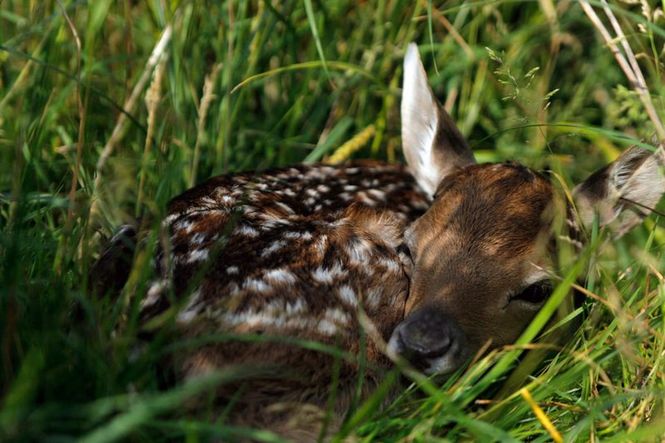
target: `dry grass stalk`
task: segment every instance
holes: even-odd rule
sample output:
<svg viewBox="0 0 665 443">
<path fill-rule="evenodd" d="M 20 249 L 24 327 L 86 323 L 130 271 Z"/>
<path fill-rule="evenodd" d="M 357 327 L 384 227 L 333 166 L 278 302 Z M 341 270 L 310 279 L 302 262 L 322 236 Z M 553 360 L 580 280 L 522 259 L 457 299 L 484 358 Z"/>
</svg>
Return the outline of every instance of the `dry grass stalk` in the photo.
<svg viewBox="0 0 665 443">
<path fill-rule="evenodd" d="M 198 108 L 197 137 L 194 149 L 194 153 L 191 168 L 191 173 L 189 179 L 189 186 L 194 186 L 196 179 L 200 157 L 201 144 L 205 141 L 206 136 L 205 127 L 206 119 L 210 105 L 216 97 L 214 93 L 215 85 L 222 67 L 222 63 L 216 63 L 213 67 L 210 73 L 206 76 L 203 88 L 201 101 Z"/>
<path fill-rule="evenodd" d="M 540 407 L 533 398 L 527 388 L 523 388 L 519 391 L 521 395 L 532 410 L 539 421 L 549 434 L 553 441 L 557 443 L 563 443 L 563 438 L 559 431 L 556 428 L 544 411 Z"/>
<path fill-rule="evenodd" d="M 123 108 L 126 113 L 130 113 L 134 111 L 141 95 L 151 75 L 153 70 L 157 65 L 165 52 L 172 35 L 172 25 L 168 24 L 163 31 L 161 36 L 154 48 L 139 79 L 135 85 L 130 96 L 124 104 Z M 98 212 L 99 198 L 99 191 L 101 184 L 102 176 L 102 172 L 116 145 L 124 136 L 127 130 L 128 120 L 126 114 L 121 112 L 111 135 L 104 147 L 96 165 L 96 176 L 94 184 L 94 195 L 91 205 L 90 214 L 93 219 Z"/>
<path fill-rule="evenodd" d="M 143 200 L 147 161 L 148 155 L 152 146 L 154 137 L 156 116 L 157 108 L 161 100 L 161 92 L 166 63 L 166 56 L 162 56 L 157 68 L 155 69 L 153 79 L 146 94 L 145 101 L 146 107 L 148 111 L 147 130 L 141 166 L 138 193 L 135 213 L 138 217 Z"/>
<path fill-rule="evenodd" d="M 450 34 L 453 39 L 458 43 L 465 53 L 470 60 L 475 60 L 475 55 L 472 49 L 468 43 L 464 39 L 454 26 L 438 9 L 432 7 L 432 14 L 443 26 Z"/>
<path fill-rule="evenodd" d="M 74 216 L 75 200 L 80 167 L 82 159 L 82 153 L 84 141 L 85 125 L 85 109 L 81 95 L 81 56 L 82 48 L 80 38 L 75 26 L 61 1 L 57 1 L 59 6 L 75 41 L 76 47 L 76 96 L 79 115 L 79 121 L 78 136 L 76 148 L 76 159 L 72 169 L 72 176 L 68 198 L 69 202 L 65 230 L 70 231 Z"/>
<path fill-rule="evenodd" d="M 39 57 L 43 50 L 48 40 L 48 35 L 45 35 L 32 52 L 13 84 L 7 91 L 2 90 L 4 95 L 0 100 L 0 113 L 10 104 L 11 100 L 21 92 L 24 88 L 24 86 L 29 78 L 32 68 L 36 64 L 34 60 L 39 60 Z"/>
<path fill-rule="evenodd" d="M 364 146 L 375 133 L 375 126 L 371 124 L 339 147 L 337 149 L 325 162 L 329 164 L 338 164 L 348 159 L 356 152 Z"/>
<path fill-rule="evenodd" d="M 617 37 L 612 37 L 610 33 L 587 0 L 578 0 L 587 16 L 599 32 L 614 55 L 618 63 L 641 100 L 650 119 L 654 125 L 660 144 L 665 141 L 665 128 L 655 109 L 647 86 L 644 77 L 638 64 L 635 56 L 614 14 L 607 4 L 606 0 L 600 0 L 603 5 L 603 9 L 611 24 Z M 623 53 L 617 45 L 617 41 L 622 43 Z"/>
</svg>

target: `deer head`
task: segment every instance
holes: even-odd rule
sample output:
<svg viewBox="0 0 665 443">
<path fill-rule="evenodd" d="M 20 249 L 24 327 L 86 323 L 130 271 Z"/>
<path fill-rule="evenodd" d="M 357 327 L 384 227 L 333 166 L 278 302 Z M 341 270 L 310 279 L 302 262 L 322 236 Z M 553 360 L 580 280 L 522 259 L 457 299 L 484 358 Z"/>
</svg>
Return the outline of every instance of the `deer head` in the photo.
<svg viewBox="0 0 665 443">
<path fill-rule="evenodd" d="M 393 331 L 388 347 L 389 353 L 401 355 L 428 373 L 445 373 L 453 371 L 489 341 L 493 348 L 514 342 L 549 296 L 552 288 L 548 276 L 553 264 L 550 248 L 555 214 L 563 199 L 544 175 L 514 163 L 477 165 L 467 142 L 433 95 L 415 45 L 410 44 L 404 62 L 403 96 L 401 105 L 403 149 L 410 169 L 419 184 L 433 199 L 430 209 L 405 231 L 405 240 L 414 263 L 404 319 Z M 662 150 L 655 154 L 641 149 L 631 149 L 613 163 L 592 175 L 574 190 L 574 201 L 582 226 L 592 223 L 596 215 L 602 227 L 607 225 L 620 235 L 639 222 L 658 201 L 665 190 L 665 178 L 660 170 L 663 163 Z"/>
</svg>

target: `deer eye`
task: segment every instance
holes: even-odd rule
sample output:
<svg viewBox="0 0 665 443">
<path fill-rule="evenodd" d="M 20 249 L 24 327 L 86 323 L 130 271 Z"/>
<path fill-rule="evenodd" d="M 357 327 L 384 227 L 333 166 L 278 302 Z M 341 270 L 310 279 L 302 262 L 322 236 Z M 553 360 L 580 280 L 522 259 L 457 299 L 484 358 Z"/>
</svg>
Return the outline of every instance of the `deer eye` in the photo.
<svg viewBox="0 0 665 443">
<path fill-rule="evenodd" d="M 553 289 L 552 284 L 549 280 L 543 280 L 532 284 L 510 298 L 510 302 L 519 301 L 531 304 L 532 305 L 538 305 L 544 302 L 551 294 Z"/>
</svg>

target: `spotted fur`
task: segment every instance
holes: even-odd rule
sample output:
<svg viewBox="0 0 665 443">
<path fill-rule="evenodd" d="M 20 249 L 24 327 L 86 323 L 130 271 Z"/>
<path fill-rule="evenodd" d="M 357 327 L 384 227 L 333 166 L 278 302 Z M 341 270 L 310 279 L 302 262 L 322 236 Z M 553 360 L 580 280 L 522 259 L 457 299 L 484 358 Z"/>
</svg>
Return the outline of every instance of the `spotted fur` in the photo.
<svg viewBox="0 0 665 443">
<path fill-rule="evenodd" d="M 173 309 L 178 330 L 183 337 L 198 337 L 216 333 L 261 334 L 317 341 L 356 354 L 364 352 L 370 367 L 388 367 L 389 361 L 371 339 L 361 345 L 362 328 L 357 313 L 362 310 L 378 328 L 383 340 L 387 341 L 396 324 L 402 320 L 409 285 L 407 275 L 410 259 L 402 247 L 404 228 L 429 208 L 430 201 L 403 166 L 368 161 L 342 166 L 299 166 L 256 173 L 245 173 L 216 177 L 178 196 L 171 203 L 162 227 L 169 233 L 170 252 L 159 252 L 157 259 L 159 278 L 151 285 L 141 307 L 141 315 L 144 322 Z M 321 388 L 333 374 L 334 359 L 294 345 L 228 342 L 195 350 L 176 363 L 180 376 L 186 377 L 239 364 L 282 368 L 271 372 L 273 377 L 291 371 L 309 375 L 287 383 L 293 396 L 301 402 L 322 406 L 328 395 Z M 275 385 L 264 380 L 253 385 L 252 399 L 270 398 Z M 343 363 L 342 371 L 352 373 L 358 369 L 352 361 Z M 280 404 L 290 399 L 289 394 L 279 396 Z"/>
<path fill-rule="evenodd" d="M 291 305 L 299 305 L 315 321 L 341 301 L 347 310 L 355 311 L 364 296 L 364 290 L 373 279 L 396 278 L 402 274 L 402 260 L 396 251 L 404 225 L 412 221 L 426 210 L 430 202 L 402 166 L 367 162 L 344 166 L 299 166 L 256 174 L 239 174 L 216 177 L 186 192 L 172 201 L 163 225 L 170 235 L 171 251 L 167 261 L 161 254 L 156 263 L 170 262 L 167 268 L 159 268 L 162 278 L 151 286 L 142 311 L 146 319 L 171 307 L 171 291 L 178 302 L 199 292 L 196 303 L 187 305 L 188 321 L 216 320 L 220 329 L 241 323 L 236 319 L 246 317 L 262 327 L 270 329 L 279 324 L 290 325 L 289 320 L 275 315 Z M 282 306 L 266 308 L 266 302 L 277 295 Z M 398 294 L 381 297 L 388 304 L 397 303 Z M 321 298 L 322 293 L 338 294 L 333 298 Z M 172 284 L 167 287 L 162 282 L 173 276 Z M 333 327 L 328 327 L 328 335 L 333 335 Z M 337 326 L 349 326 L 335 320 Z"/>
</svg>

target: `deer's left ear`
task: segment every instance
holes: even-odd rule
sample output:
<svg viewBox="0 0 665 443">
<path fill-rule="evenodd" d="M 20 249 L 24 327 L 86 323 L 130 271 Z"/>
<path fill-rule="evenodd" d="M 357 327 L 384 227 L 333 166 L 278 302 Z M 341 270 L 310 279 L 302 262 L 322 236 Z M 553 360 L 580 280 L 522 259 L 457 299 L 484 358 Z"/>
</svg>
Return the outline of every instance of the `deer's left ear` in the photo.
<svg viewBox="0 0 665 443">
<path fill-rule="evenodd" d="M 412 42 L 407 49 L 404 61 L 404 72 L 401 107 L 402 139 L 403 151 L 412 174 L 422 189 L 433 196 L 441 180 L 456 169 L 476 162 L 471 149 L 452 119 L 440 105 L 429 86 L 427 76 L 421 61 L 417 46 Z"/>
<path fill-rule="evenodd" d="M 663 167 L 665 163 L 664 153 L 662 147 L 653 153 L 644 149 L 633 147 L 624 152 L 616 161 L 597 171 L 574 189 L 573 194 L 578 213 L 584 226 L 589 226 L 597 213 L 601 226 L 608 225 L 618 236 L 622 235 L 640 222 L 656 205 L 665 191 L 665 177 Z"/>
</svg>

